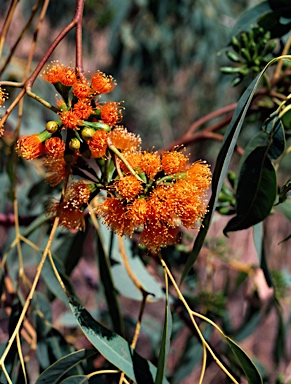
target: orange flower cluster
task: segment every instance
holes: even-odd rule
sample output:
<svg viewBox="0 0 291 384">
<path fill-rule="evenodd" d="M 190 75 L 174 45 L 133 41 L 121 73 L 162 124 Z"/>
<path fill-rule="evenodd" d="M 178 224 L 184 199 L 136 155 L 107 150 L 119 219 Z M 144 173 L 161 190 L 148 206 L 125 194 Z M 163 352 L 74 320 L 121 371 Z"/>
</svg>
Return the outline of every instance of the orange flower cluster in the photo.
<svg viewBox="0 0 291 384">
<path fill-rule="evenodd" d="M 54 85 L 62 97 L 57 101 L 59 120 L 48 122 L 45 130 L 37 134 L 20 138 L 16 146 L 16 152 L 26 160 L 32 160 L 42 156 L 46 175 L 46 181 L 53 187 L 65 180 L 67 187 L 61 202 L 51 202 L 47 208 L 47 213 L 52 217 L 59 216 L 59 224 L 69 229 L 84 229 L 84 211 L 91 200 L 103 189 L 108 194 L 97 207 L 97 213 L 104 223 L 119 235 L 133 236 L 134 231 L 140 232 L 140 243 L 155 252 L 162 247 L 178 242 L 182 226 L 189 228 L 197 228 L 207 209 L 205 195 L 211 181 L 211 174 L 208 165 L 202 161 L 190 164 L 188 156 L 176 149 L 161 154 L 157 152 L 141 151 L 141 138 L 119 125 L 122 118 L 122 106 L 117 102 L 109 101 L 105 103 L 100 102 L 101 95 L 112 91 L 116 85 L 114 79 L 100 71 L 96 72 L 88 79 L 75 68 L 63 65 L 54 61 L 43 74 L 43 78 Z M 70 181 L 73 176 L 84 177 L 89 181 Z"/>
<path fill-rule="evenodd" d="M 163 246 L 178 243 L 181 225 L 190 228 L 198 228 L 199 222 L 205 214 L 207 209 L 205 195 L 211 181 L 211 173 L 208 165 L 203 162 L 196 162 L 190 166 L 188 156 L 176 151 L 172 151 L 161 154 L 146 152 L 124 153 L 125 158 L 137 175 L 144 175 L 144 180 L 138 178 L 124 168 L 124 175 L 112 184 L 111 196 L 106 198 L 99 206 L 98 211 L 104 222 L 113 230 L 120 235 L 131 236 L 135 230 L 140 231 L 140 243 L 153 251 L 157 251 Z"/>
</svg>

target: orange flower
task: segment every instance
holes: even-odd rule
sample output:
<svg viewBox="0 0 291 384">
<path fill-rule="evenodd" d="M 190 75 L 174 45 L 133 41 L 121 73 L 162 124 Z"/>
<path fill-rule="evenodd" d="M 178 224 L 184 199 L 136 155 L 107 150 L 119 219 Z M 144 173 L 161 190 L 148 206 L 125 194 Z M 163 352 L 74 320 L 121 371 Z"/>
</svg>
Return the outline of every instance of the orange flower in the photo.
<svg viewBox="0 0 291 384">
<path fill-rule="evenodd" d="M 80 208 L 84 204 L 88 204 L 88 203 L 90 196 L 90 190 L 88 186 L 82 181 L 81 180 L 79 181 L 70 183 L 67 188 L 65 196 L 65 201 L 68 201 L 72 206 L 76 208 Z"/>
<path fill-rule="evenodd" d="M 91 94 L 91 88 L 87 82 L 79 80 L 79 81 L 76 82 L 73 87 L 73 94 L 80 99 L 84 99 L 88 98 Z"/>
<path fill-rule="evenodd" d="M 159 154 L 156 152 L 143 152 L 142 155 L 141 160 L 139 165 L 142 171 L 146 173 L 147 176 L 151 179 L 153 179 L 157 173 L 161 170 L 161 160 Z"/>
<path fill-rule="evenodd" d="M 114 146 L 123 151 L 125 150 L 132 151 L 136 150 L 140 145 L 141 143 L 141 137 L 129 132 L 128 133 L 127 129 L 121 126 L 115 126 L 115 127 L 109 134 L 109 136 Z"/>
<path fill-rule="evenodd" d="M 80 99 L 74 106 L 73 110 L 75 115 L 81 120 L 87 120 L 92 113 L 93 113 L 93 109 L 90 104 L 90 102 Z"/>
<path fill-rule="evenodd" d="M 46 140 L 45 145 L 45 153 L 47 156 L 54 157 L 59 157 L 63 155 L 65 150 L 65 144 L 63 140 L 61 138 L 57 137 L 53 137 Z"/>
<path fill-rule="evenodd" d="M 182 153 L 176 151 L 172 151 L 170 152 L 164 152 L 163 151 L 161 163 L 162 161 L 162 167 L 165 173 L 165 174 L 169 175 L 185 171 L 189 158 Z"/>
<path fill-rule="evenodd" d="M 114 188 L 121 197 L 127 200 L 131 200 L 137 196 L 137 195 L 143 191 L 143 189 L 142 182 L 139 180 L 134 176 L 130 174 L 118 180 L 114 183 Z"/>
<path fill-rule="evenodd" d="M 64 159 L 62 155 L 58 157 L 46 157 L 43 162 L 43 165 L 46 170 L 47 174 L 46 177 L 46 181 L 49 185 L 53 187 L 59 184 L 65 179 L 67 170 L 67 164 Z"/>
<path fill-rule="evenodd" d="M 32 160 L 37 158 L 43 154 L 44 152 L 44 146 L 41 138 L 39 134 L 33 134 L 33 135 L 21 137 L 17 142 L 15 150 L 16 150 L 17 154 L 27 160 Z"/>
<path fill-rule="evenodd" d="M 119 103 L 110 101 L 104 104 L 101 109 L 101 118 L 103 122 L 111 126 L 115 126 L 114 125 L 122 120 L 122 111 L 123 107 L 121 107 Z"/>
<path fill-rule="evenodd" d="M 97 71 L 92 75 L 91 80 L 91 85 L 94 90 L 98 93 L 101 94 L 105 94 L 110 92 L 115 88 L 116 84 L 116 83 L 112 76 L 109 76 L 100 71 Z"/>
<path fill-rule="evenodd" d="M 47 66 L 47 69 L 43 72 L 42 77 L 47 81 L 54 84 L 55 83 L 60 82 L 64 72 L 66 71 L 66 69 L 63 64 L 61 64 L 57 61 L 55 61 L 53 62 Z"/>
<path fill-rule="evenodd" d="M 79 117 L 71 110 L 67 111 L 64 111 L 59 113 L 61 120 L 64 126 L 71 129 L 76 130 L 78 129 Z"/>
<path fill-rule="evenodd" d="M 84 230 L 85 226 L 83 211 L 79 209 L 74 207 L 70 202 L 64 202 L 51 202 L 47 205 L 46 210 L 47 215 L 53 218 L 59 215 L 59 225 L 60 225 L 68 229 L 73 230 L 79 229 L 80 230 Z"/>
<path fill-rule="evenodd" d="M 209 186 L 211 182 L 211 172 L 209 167 L 205 162 L 201 161 L 196 161 L 198 162 L 193 163 L 187 171 L 187 180 L 198 188 L 204 190 L 206 190 Z"/>
<path fill-rule="evenodd" d="M 145 245 L 146 247 L 156 253 L 161 247 L 176 244 L 179 240 L 179 236 L 180 232 L 179 228 L 166 226 L 167 224 L 156 221 L 157 222 L 152 222 L 147 226 L 144 229 L 141 234 L 140 239 L 141 244 Z"/>
<path fill-rule="evenodd" d="M 150 212 L 150 207 L 147 200 L 144 198 L 137 198 L 139 199 L 135 199 L 132 203 L 127 205 L 127 216 L 132 223 L 134 227 L 134 228 L 139 229 L 143 227 L 146 221 L 149 217 L 150 215 L 149 210 Z"/>
<path fill-rule="evenodd" d="M 99 158 L 103 157 L 106 153 L 107 145 L 108 133 L 102 130 L 97 130 L 94 134 L 92 138 L 88 140 L 88 145 L 91 152 L 91 157 L 95 158 Z"/>
<path fill-rule="evenodd" d="M 68 86 L 72 86 L 75 84 L 76 80 L 76 70 L 70 67 L 71 66 L 65 66 L 67 67 L 63 67 L 63 69 L 60 74 L 60 80 L 59 80 L 63 85 Z"/>
<path fill-rule="evenodd" d="M 133 222 L 127 217 L 127 212 L 126 208 L 118 198 L 112 197 L 108 197 L 100 204 L 97 211 L 101 218 L 103 218 L 104 223 L 112 229 L 116 233 L 122 236 L 123 235 L 131 236 L 134 230 Z"/>
<path fill-rule="evenodd" d="M 0 86 L 0 105 L 4 104 L 6 100 L 7 98 L 8 100 L 8 93 L 4 91 L 6 90 L 4 89 Z"/>
<path fill-rule="evenodd" d="M 133 169 L 138 171 L 139 174 L 141 172 L 140 168 L 140 164 L 142 160 L 142 153 L 140 152 L 129 152 L 127 151 L 123 153 L 124 158 L 127 160 Z M 120 165 L 121 169 L 125 172 L 129 172 L 127 168 L 123 162 L 121 162 Z"/>
</svg>

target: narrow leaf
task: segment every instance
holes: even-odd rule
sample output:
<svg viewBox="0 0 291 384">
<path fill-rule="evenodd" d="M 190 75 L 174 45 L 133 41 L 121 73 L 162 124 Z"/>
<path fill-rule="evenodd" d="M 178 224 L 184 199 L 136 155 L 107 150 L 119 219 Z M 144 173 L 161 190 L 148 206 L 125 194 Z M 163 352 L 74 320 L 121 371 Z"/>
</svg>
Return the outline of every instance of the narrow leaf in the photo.
<svg viewBox="0 0 291 384">
<path fill-rule="evenodd" d="M 40 384 L 44 383 L 53 384 L 58 383 L 62 376 L 63 376 L 71 369 L 78 364 L 83 360 L 87 359 L 93 355 L 96 354 L 96 350 L 92 349 L 83 349 L 78 351 L 77 351 L 63 357 L 57 361 L 45 370 L 37 379 L 36 384 Z"/>
<path fill-rule="evenodd" d="M 97 233 L 97 241 L 98 259 L 100 275 L 100 278 L 104 288 L 106 300 L 114 331 L 119 334 L 123 334 L 123 324 L 118 301 L 117 302 L 116 291 L 113 282 L 110 265 L 110 262 L 105 250 L 101 239 L 99 233 Z"/>
<path fill-rule="evenodd" d="M 78 375 L 76 376 L 72 376 L 67 378 L 60 382 L 60 384 L 89 384 L 89 382 L 86 375 Z"/>
<path fill-rule="evenodd" d="M 155 384 L 159 384 L 163 383 L 163 379 L 164 377 L 167 359 L 170 346 L 170 340 L 172 329 L 172 319 L 169 305 L 168 282 L 167 275 L 165 274 L 166 291 L 165 310 L 165 314 L 163 331 L 160 351 L 157 365 L 158 367 L 156 376 L 155 380 Z"/>
<path fill-rule="evenodd" d="M 247 379 L 249 384 L 263 384 L 263 382 L 260 374 L 256 367 L 248 355 L 230 338 L 226 336 L 226 340 L 236 358 L 243 370 Z"/>
<path fill-rule="evenodd" d="M 157 368 L 148 361 L 140 356 L 132 349 L 127 341 L 115 333 L 106 328 L 94 319 L 86 309 L 72 297 L 70 297 L 69 302 L 72 310 L 83 332 L 88 339 L 94 346 L 106 359 L 123 372 L 131 379 L 140 384 L 153 384 L 154 382 L 153 378 L 156 376 Z M 164 378 L 165 379 L 161 382 L 165 384 L 169 382 Z"/>
<path fill-rule="evenodd" d="M 189 255 L 182 274 L 180 283 L 182 283 L 188 273 L 196 260 L 202 247 L 208 231 L 216 206 L 219 194 L 221 190 L 236 143 L 253 96 L 260 81 L 262 76 L 269 66 L 279 60 L 285 59 L 290 60 L 291 56 L 281 56 L 270 61 L 259 75 L 255 78 L 242 95 L 235 110 L 229 126 L 225 134 L 221 149 L 218 155 L 216 165 L 213 173 L 212 188 L 212 193 L 208 208 L 209 209 L 203 221 L 199 232 L 197 236 L 192 250 Z"/>
</svg>

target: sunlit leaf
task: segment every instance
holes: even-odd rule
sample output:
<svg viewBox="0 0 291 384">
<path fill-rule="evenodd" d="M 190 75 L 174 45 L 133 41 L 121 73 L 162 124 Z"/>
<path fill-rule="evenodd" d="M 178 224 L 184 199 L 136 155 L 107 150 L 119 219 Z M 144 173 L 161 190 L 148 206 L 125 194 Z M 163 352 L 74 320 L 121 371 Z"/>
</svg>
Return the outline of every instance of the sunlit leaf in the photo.
<svg viewBox="0 0 291 384">
<path fill-rule="evenodd" d="M 72 296 L 69 300 L 71 308 L 83 332 L 96 349 L 110 362 L 124 373 L 131 379 L 141 384 L 153 384 L 157 369 L 151 363 L 140 356 L 132 349 L 127 341 L 115 333 L 106 328 L 94 319 L 85 308 L 80 305 Z M 165 377 L 162 383 L 168 383 Z"/>
</svg>

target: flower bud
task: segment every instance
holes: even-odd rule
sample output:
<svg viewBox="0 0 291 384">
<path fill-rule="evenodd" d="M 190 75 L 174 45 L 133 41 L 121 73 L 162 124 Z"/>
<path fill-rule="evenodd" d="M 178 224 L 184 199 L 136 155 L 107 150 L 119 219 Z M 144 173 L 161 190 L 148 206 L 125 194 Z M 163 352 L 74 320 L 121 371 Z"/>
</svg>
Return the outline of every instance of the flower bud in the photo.
<svg viewBox="0 0 291 384">
<path fill-rule="evenodd" d="M 46 131 L 52 134 L 53 133 L 54 133 L 59 129 L 59 125 L 57 121 L 49 121 L 48 123 L 47 121 L 46 127 Z"/>
<path fill-rule="evenodd" d="M 70 149 L 74 150 L 78 150 L 79 149 L 81 144 L 79 140 L 76 138 L 72 138 L 69 143 L 69 145 Z"/>
<path fill-rule="evenodd" d="M 86 140 L 87 139 L 89 139 L 93 137 L 95 132 L 96 131 L 92 128 L 87 128 L 89 127 L 85 128 L 84 128 L 81 133 L 82 138 Z"/>
</svg>

